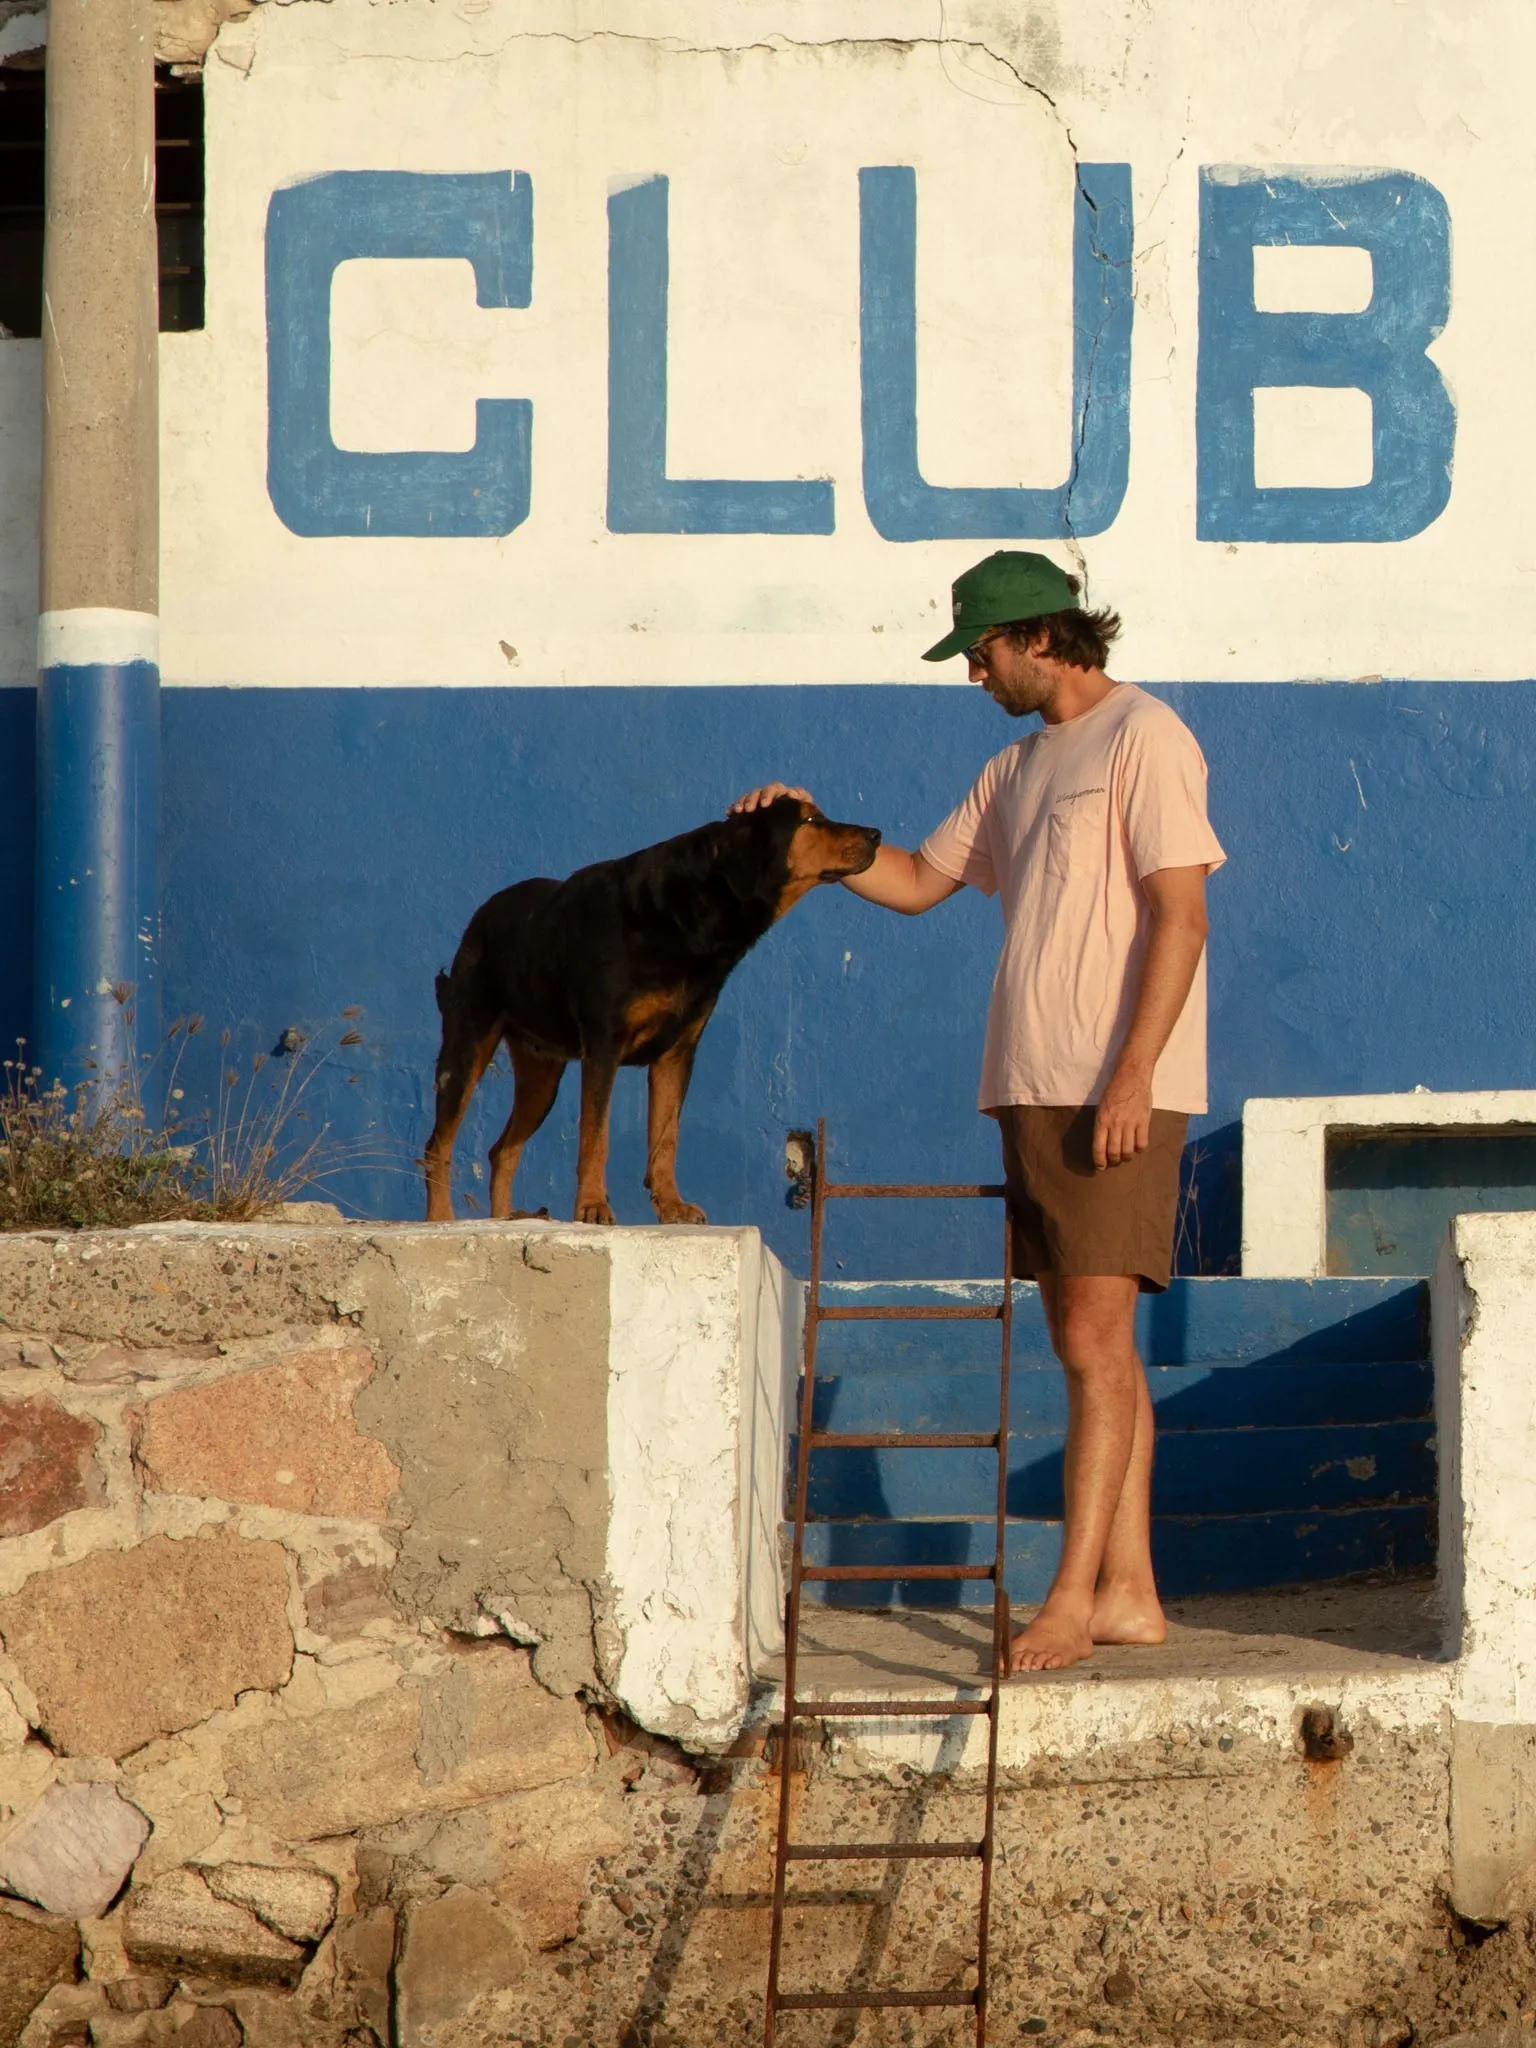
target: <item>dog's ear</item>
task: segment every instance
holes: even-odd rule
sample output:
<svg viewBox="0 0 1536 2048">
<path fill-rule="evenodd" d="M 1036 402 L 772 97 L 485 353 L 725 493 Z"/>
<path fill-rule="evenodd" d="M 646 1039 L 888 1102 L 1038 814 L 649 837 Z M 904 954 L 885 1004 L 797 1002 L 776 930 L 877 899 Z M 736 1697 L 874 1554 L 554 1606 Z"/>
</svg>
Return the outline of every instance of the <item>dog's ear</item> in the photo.
<svg viewBox="0 0 1536 2048">
<path fill-rule="evenodd" d="M 740 901 L 769 900 L 774 894 L 773 879 L 798 818 L 798 808 L 782 802 L 726 820 L 717 844 L 715 871 Z"/>
</svg>

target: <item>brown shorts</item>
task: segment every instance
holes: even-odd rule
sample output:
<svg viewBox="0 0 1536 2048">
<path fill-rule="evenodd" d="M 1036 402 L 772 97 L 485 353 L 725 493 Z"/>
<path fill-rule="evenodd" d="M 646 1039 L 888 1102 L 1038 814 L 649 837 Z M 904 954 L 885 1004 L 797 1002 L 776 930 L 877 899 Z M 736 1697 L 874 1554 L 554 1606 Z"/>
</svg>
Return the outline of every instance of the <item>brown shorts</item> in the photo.
<svg viewBox="0 0 1536 2048">
<path fill-rule="evenodd" d="M 1148 1149 L 1117 1165 L 1096 1172 L 1092 1157 L 1094 1107 L 1008 1105 L 993 1110 L 1000 1127 L 1013 1235 L 1014 1270 L 1021 1275 L 1135 1275 L 1143 1291 L 1163 1291 L 1170 1277 L 1174 1248 L 1180 1165 L 1188 1119 L 1184 1113 L 1153 1110 Z"/>
</svg>

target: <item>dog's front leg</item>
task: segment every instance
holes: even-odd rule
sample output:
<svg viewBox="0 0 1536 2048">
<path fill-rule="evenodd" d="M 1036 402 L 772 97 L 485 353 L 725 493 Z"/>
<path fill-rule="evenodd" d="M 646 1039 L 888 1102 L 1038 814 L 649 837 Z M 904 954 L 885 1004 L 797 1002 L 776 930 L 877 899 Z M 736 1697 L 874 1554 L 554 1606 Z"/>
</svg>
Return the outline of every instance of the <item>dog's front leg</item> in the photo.
<svg viewBox="0 0 1536 2048">
<path fill-rule="evenodd" d="M 606 1169 L 611 1099 L 618 1063 L 617 1049 L 607 1048 L 600 1052 L 587 1055 L 582 1062 L 582 1073 L 575 1218 L 578 1222 L 612 1224 L 617 1220 L 606 1196 Z"/>
<path fill-rule="evenodd" d="M 645 1180 L 658 1220 L 664 1224 L 704 1224 L 707 1220 L 704 1210 L 682 1198 L 676 1180 L 676 1159 L 681 1108 L 689 1086 L 695 1051 L 707 1018 L 701 1020 L 649 1067 L 648 1117 L 648 1160 Z"/>
</svg>

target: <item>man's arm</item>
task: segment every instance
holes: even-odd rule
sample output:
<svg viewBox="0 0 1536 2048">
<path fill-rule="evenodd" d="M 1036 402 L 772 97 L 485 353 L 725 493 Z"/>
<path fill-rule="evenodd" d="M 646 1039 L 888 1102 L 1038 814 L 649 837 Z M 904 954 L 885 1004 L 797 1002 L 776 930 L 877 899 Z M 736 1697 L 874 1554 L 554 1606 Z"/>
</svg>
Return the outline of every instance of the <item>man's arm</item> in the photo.
<svg viewBox="0 0 1536 2048">
<path fill-rule="evenodd" d="M 1160 869 L 1140 879 L 1151 913 L 1151 930 L 1131 1024 L 1114 1071 L 1101 1096 L 1095 1119 L 1093 1147 L 1095 1167 L 1102 1169 L 1125 1161 L 1149 1145 L 1153 1071 L 1187 999 L 1205 943 L 1208 927 L 1205 906 L 1205 865 Z"/>
<path fill-rule="evenodd" d="M 842 877 L 843 886 L 864 899 L 906 915 L 918 915 L 958 892 L 965 885 L 940 874 L 918 853 L 882 844 L 871 867 L 856 875 Z M 815 803 L 807 790 L 774 782 L 742 795 L 730 807 L 731 813 L 752 811 L 786 795 Z"/>
<path fill-rule="evenodd" d="M 872 865 L 861 873 L 842 877 L 842 886 L 864 899 L 905 915 L 918 915 L 958 892 L 965 885 L 942 874 L 925 860 L 921 853 L 882 844 Z"/>
</svg>

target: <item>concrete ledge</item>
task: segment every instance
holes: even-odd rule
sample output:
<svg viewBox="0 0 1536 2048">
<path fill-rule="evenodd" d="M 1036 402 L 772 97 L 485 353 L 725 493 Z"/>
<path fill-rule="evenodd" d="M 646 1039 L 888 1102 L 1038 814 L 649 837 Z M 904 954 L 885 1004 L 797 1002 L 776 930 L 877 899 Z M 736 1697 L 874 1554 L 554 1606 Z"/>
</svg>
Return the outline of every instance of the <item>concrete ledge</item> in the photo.
<svg viewBox="0 0 1536 2048">
<path fill-rule="evenodd" d="M 1141 1752 L 1154 1775 L 1200 1756 L 1203 1770 L 1218 1766 L 1238 1741 L 1249 1755 L 1299 1756 L 1301 1715 L 1310 1706 L 1325 1705 L 1342 1727 L 1423 1737 L 1439 1747 L 1455 1688 L 1455 1668 L 1437 1657 L 1440 1637 L 1428 1584 L 1324 1586 L 1253 1595 L 1205 1596 L 1169 1604 L 1170 1640 L 1159 1649 L 1104 1648 L 1088 1666 L 1019 1677 L 1005 1689 L 999 1728 L 999 1767 L 1027 1776 L 1092 1778 L 1108 1759 Z M 974 1610 L 816 1611 L 804 1631 L 799 1680 L 800 1697 L 846 1701 L 899 1689 L 902 1698 L 944 1700 L 978 1695 L 990 1650 L 990 1617 Z M 977 1716 L 936 1721 L 840 1717 L 826 1724 L 828 1740 L 876 1768 L 898 1766 L 926 1773 L 984 1768 L 987 1724 Z M 763 1710 L 778 1711 L 778 1691 Z"/>
<path fill-rule="evenodd" d="M 1249 1098 L 1243 1112 L 1243 1211 L 1242 1272 L 1247 1277 L 1320 1277 L 1327 1272 L 1325 1154 L 1328 1132 L 1396 1129 L 1470 1129 L 1511 1125 L 1536 1128 L 1536 1090 L 1443 1092 L 1418 1089 L 1404 1093 L 1308 1098 Z"/>
</svg>

